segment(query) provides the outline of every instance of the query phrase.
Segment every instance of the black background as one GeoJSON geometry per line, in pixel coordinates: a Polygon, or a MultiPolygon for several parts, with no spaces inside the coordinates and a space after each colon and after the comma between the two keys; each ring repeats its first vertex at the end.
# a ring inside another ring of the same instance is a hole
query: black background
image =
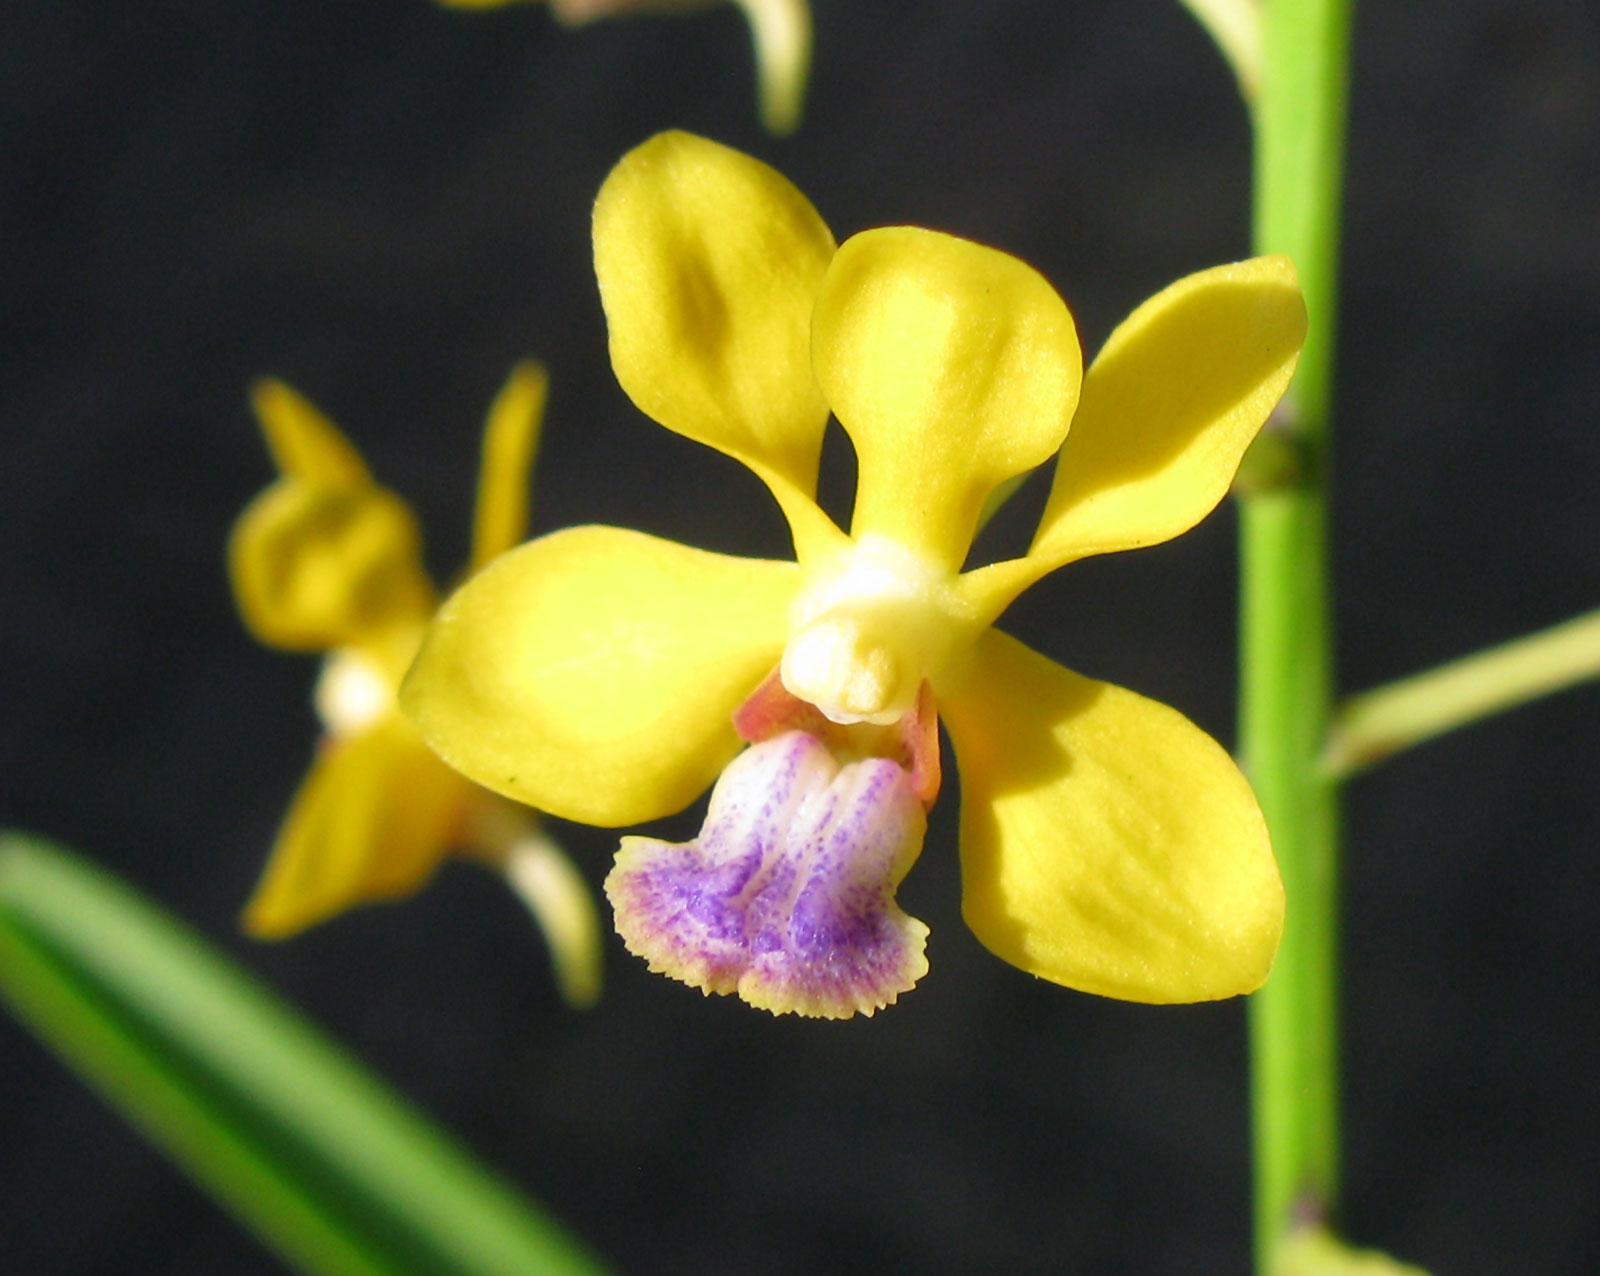
{"type": "MultiPolygon", "coordinates": [[[[251,375],[281,374],[325,407],[423,516],[441,579],[464,559],[480,415],[514,358],[542,357],[554,376],[535,526],[611,521],[734,552],[783,553],[783,526],[759,484],[735,464],[645,422],[611,380],[589,258],[587,207],[612,162],[660,127],[687,126],[768,158],[811,196],[839,236],[881,222],[929,224],[1003,247],[1036,264],[1068,297],[1091,352],[1128,308],[1181,273],[1247,255],[1248,130],[1225,68],[1173,0],[817,1],[817,62],[804,129],[780,143],[755,127],[748,40],[734,10],[562,31],[538,5],[467,15],[413,0],[234,0],[227,4],[11,0],[0,16],[0,387],[0,819],[83,847],[177,910],[307,1010],[630,1273],[1240,1273],[1249,1261],[1243,1004],[1157,1009],[1100,1001],[1037,983],[986,955],[959,922],[951,799],[901,900],[934,929],[924,985],[877,1019],[837,1025],[772,1018],[648,975],[611,940],[606,1002],[577,1017],[556,1002],[539,936],[496,880],[452,866],[416,901],[349,916],[277,948],[241,940],[233,924],[312,744],[311,662],[252,647],[234,617],[221,563],[229,521],[271,473],[243,394],[251,375]]],[[[1587,0],[1415,0],[1358,14],[1341,342],[1337,576],[1344,685],[1369,685],[1594,606],[1600,573],[1600,12],[1587,0]]],[[[1590,686],[1416,750],[1349,790],[1346,1219],[1353,1234],[1451,1276],[1600,1270],[1600,1113],[1597,691],[1590,686]]],[[[128,1131],[10,1021],[0,1017],[0,1271],[64,1273],[270,1273],[279,1265],[128,1131]]],[[[1227,511],[1173,545],[1072,567],[1023,598],[1005,626],[1070,665],[1162,698],[1231,739],[1233,518],[1227,511]]],[[[592,882],[603,876],[614,835],[559,827],[592,882]]]]}

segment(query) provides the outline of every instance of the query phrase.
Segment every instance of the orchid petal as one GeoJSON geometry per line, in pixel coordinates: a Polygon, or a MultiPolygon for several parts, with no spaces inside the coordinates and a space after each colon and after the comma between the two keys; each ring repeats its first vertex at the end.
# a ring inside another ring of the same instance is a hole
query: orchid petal
{"type": "Polygon", "coordinates": [[[1306,331],[1306,314],[1294,268],[1285,256],[1258,258],[1189,275],[1142,304],[1116,329],[1085,375],[1081,401],[1059,459],[1053,486],[1031,553],[1056,565],[1090,555],[1151,545],[1176,537],[1203,519],[1226,494],[1245,451],[1288,386],[1306,331]]]}
{"type": "Polygon", "coordinates": [[[813,363],[825,396],[855,445],[860,471],[852,535],[876,532],[911,548],[951,571],[961,568],[986,496],[998,483],[1048,460],[1066,435],[1081,380],[1081,356],[1071,314],[1045,278],[1014,257],[952,236],[912,227],[890,227],[857,234],[840,248],[823,281],[813,327],[813,363]]]}
{"type": "Polygon", "coordinates": [[[297,794],[243,920],[246,930],[259,938],[282,939],[358,904],[401,897],[419,890],[447,854],[473,790],[470,784],[437,759],[406,720],[394,713],[364,733],[344,738],[330,738],[297,794]]]}
{"type": "Polygon", "coordinates": [[[810,203],[786,178],[749,156],[694,135],[667,131],[625,155],[603,184],[594,209],[595,266],[608,323],[611,358],[619,383],[636,405],[660,424],[744,462],[770,486],[805,552],[839,536],[812,500],[828,409],[812,375],[809,349],[811,312],[818,287],[835,247],[831,233],[810,203]]]}
{"type": "Polygon", "coordinates": [[[1086,992],[1152,1003],[1209,1000],[1249,992],[1265,981],[1282,931],[1283,893],[1263,819],[1247,783],[1223,748],[1174,710],[1128,691],[1074,674],[996,630],[981,639],[963,679],[940,694],[940,706],[957,755],[962,791],[963,914],[977,937],[996,954],[1027,972],[1086,992]]]}
{"type": "Polygon", "coordinates": [[[678,810],[709,785],[739,746],[731,715],[776,664],[783,648],[787,610],[800,581],[797,565],[720,556],[623,529],[587,525],[554,533],[504,554],[447,600],[430,629],[401,693],[402,704],[430,744],[453,766],[487,788],[564,818],[610,827],[644,821],[678,810]]]}
{"type": "Polygon", "coordinates": [[[371,485],[372,478],[358,451],[316,406],[286,383],[273,378],[261,378],[250,387],[251,403],[277,466],[283,475],[325,487],[352,490],[371,485]]]}
{"type": "Polygon", "coordinates": [[[330,487],[286,477],[254,499],[235,524],[229,543],[229,574],[244,623],[260,641],[287,650],[316,651],[375,642],[382,634],[422,623],[434,608],[434,591],[420,564],[420,532],[409,506],[385,489],[371,483],[357,487],[330,487]]]}
{"type": "Polygon", "coordinates": [[[518,364],[490,407],[484,434],[474,526],[471,568],[476,571],[526,537],[531,473],[538,447],[548,389],[548,376],[543,366],[525,361],[518,364]]]}

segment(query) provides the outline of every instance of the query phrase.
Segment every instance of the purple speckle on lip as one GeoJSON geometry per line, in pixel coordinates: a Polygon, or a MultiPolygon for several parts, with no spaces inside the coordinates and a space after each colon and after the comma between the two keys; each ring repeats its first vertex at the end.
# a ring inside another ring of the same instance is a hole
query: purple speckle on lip
{"type": "Polygon", "coordinates": [[[682,845],[638,837],[625,838],[605,885],[625,945],[656,969],[708,992],[736,993],[753,1005],[777,1012],[836,1018],[872,1013],[911,988],[927,969],[924,948],[928,928],[899,909],[893,894],[921,848],[926,819],[907,772],[891,759],[873,758],[841,766],[822,742],[798,730],[750,747],[723,771],[699,837],[682,845]]]}

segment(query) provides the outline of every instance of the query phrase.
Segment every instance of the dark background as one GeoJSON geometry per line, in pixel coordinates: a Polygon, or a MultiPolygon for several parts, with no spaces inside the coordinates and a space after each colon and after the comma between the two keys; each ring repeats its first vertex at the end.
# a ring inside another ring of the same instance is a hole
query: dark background
{"type": "MultiPolygon", "coordinates": [[[[901,901],[932,926],[930,976],[888,1013],[843,1025],[777,1019],[648,975],[611,940],[606,1001],[583,1017],[558,1005],[537,931],[489,875],[452,866],[416,901],[349,916],[277,948],[241,940],[233,924],[312,745],[311,662],[254,648],[235,621],[221,562],[229,521],[271,474],[243,392],[258,372],[281,374],[325,407],[423,516],[440,578],[464,560],[480,415],[514,358],[537,355],[554,375],[536,528],[607,520],[734,552],[781,553],[783,526],[758,483],[732,463],[647,423],[613,384],[589,261],[588,204],[611,163],[660,127],[687,126],[770,159],[809,193],[838,234],[897,220],[957,231],[1024,256],[1062,288],[1091,352],[1132,305],[1184,272],[1247,255],[1248,128],[1223,66],[1174,0],[817,1],[817,56],[808,117],[797,138],[773,142],[755,128],[748,39],[735,11],[562,31],[539,6],[461,15],[415,0],[234,0],[227,4],[11,0],[0,16],[0,706],[0,817],[92,852],[236,954],[583,1233],[625,1273],[1243,1273],[1249,1258],[1243,1003],[1156,1009],[1100,1001],[1035,982],[986,955],[959,922],[953,800],[945,802],[901,901]]],[[[1588,0],[1414,0],[1358,13],[1341,342],[1337,577],[1344,685],[1363,687],[1593,607],[1600,581],[1600,11],[1588,0]]],[[[1417,750],[1351,786],[1348,817],[1347,1221],[1352,1234],[1451,1276],[1600,1271],[1600,1043],[1596,1042],[1600,693],[1589,686],[1417,750]]],[[[271,1273],[279,1266],[0,1015],[0,1270],[32,1275],[271,1273]]],[[[1231,739],[1233,519],[1226,511],[1178,543],[1074,567],[1028,594],[1005,625],[1067,663],[1167,700],[1231,739]]],[[[615,836],[563,825],[558,832],[598,883],[615,836]]]]}

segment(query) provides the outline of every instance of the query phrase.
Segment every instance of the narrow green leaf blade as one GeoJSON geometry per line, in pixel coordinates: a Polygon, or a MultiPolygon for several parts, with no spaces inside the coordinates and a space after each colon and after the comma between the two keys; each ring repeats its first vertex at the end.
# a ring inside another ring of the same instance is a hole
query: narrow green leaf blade
{"type": "Polygon", "coordinates": [[[286,1259],[316,1276],[600,1276],[604,1269],[585,1250],[299,1015],[178,922],[102,870],[37,840],[0,834],[0,996],[102,1095],[286,1259]]]}

